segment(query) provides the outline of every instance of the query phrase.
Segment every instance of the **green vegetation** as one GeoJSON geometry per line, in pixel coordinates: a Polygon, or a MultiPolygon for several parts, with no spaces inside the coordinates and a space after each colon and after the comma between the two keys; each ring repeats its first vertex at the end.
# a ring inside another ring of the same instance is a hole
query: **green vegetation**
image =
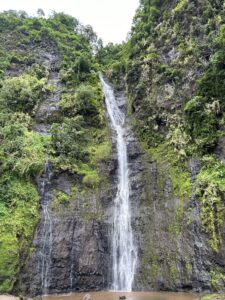
{"type": "Polygon", "coordinates": [[[40,102],[43,95],[44,89],[48,89],[47,88],[45,79],[37,80],[39,79],[35,77],[27,74],[16,77],[14,77],[7,79],[5,79],[2,83],[0,94],[0,106],[6,109],[13,111],[32,112],[35,106],[40,102]]]}
{"type": "Polygon", "coordinates": [[[183,201],[188,200],[190,196],[190,192],[191,184],[187,166],[184,160],[180,159],[180,161],[177,157],[177,155],[172,148],[168,146],[168,144],[164,143],[166,144],[162,144],[157,147],[153,147],[148,150],[150,156],[154,159],[159,163],[159,167],[165,165],[167,165],[169,173],[170,178],[173,185],[173,190],[174,196],[180,197],[179,198],[183,201]]]}
{"type": "Polygon", "coordinates": [[[202,300],[223,300],[225,296],[224,294],[212,294],[210,295],[205,295],[200,298],[202,300]]]}
{"type": "Polygon", "coordinates": [[[173,235],[178,236],[181,234],[183,226],[186,222],[184,211],[184,207],[185,203],[189,202],[190,197],[191,193],[191,182],[188,170],[188,167],[184,159],[177,157],[177,155],[173,148],[166,143],[165,143],[155,147],[153,147],[147,150],[151,158],[157,161],[159,172],[158,188],[160,192],[160,197],[164,202],[164,197],[165,181],[166,175],[170,179],[172,186],[172,192],[173,196],[178,198],[180,202],[175,209],[174,214],[174,218],[170,222],[168,230],[173,235]]]}
{"type": "MultiPolygon", "coordinates": [[[[0,14],[0,146],[0,258],[0,292],[10,292],[14,287],[18,274],[31,250],[34,231],[38,220],[38,213],[40,198],[34,184],[35,177],[43,172],[46,159],[50,160],[55,172],[67,171],[81,177],[77,182],[83,182],[83,187],[74,186],[70,196],[57,189],[53,203],[53,209],[57,207],[63,210],[71,201],[75,201],[79,190],[93,190],[97,195],[100,184],[107,181],[106,175],[102,181],[101,165],[107,162],[111,154],[111,146],[108,137],[102,93],[98,77],[98,65],[93,53],[101,44],[91,26],[82,26],[77,19],[62,13],[54,13],[48,18],[43,18],[45,12],[38,10],[38,17],[30,17],[24,12],[9,11],[0,14]],[[51,128],[49,136],[43,136],[34,131],[35,124],[43,122],[38,119],[37,113],[41,104],[51,98],[57,88],[54,84],[54,80],[49,82],[52,72],[58,73],[63,84],[57,114],[47,119],[48,124],[51,128]]],[[[100,219],[101,211],[100,205],[96,199],[97,203],[95,217],[100,219]]],[[[84,204],[83,216],[86,209],[84,204]]],[[[86,206],[93,206],[90,202],[86,206]]]]}
{"type": "Polygon", "coordinates": [[[225,102],[224,104],[225,83],[224,85],[225,78],[224,63],[225,55],[223,49],[225,44],[224,39],[224,26],[221,26],[220,32],[215,42],[217,47],[217,50],[213,56],[203,76],[197,81],[197,92],[195,97],[186,103],[185,110],[188,128],[188,130],[194,142],[200,151],[204,153],[214,148],[217,143],[218,137],[222,135],[220,125],[222,125],[224,121],[223,113],[225,102]]]}
{"type": "MultiPolygon", "coordinates": [[[[175,240],[192,221],[190,201],[192,191],[199,201],[202,229],[207,237],[213,251],[219,252],[222,247],[222,231],[224,223],[225,164],[213,153],[224,134],[225,114],[225,70],[224,66],[225,52],[224,2],[205,0],[198,3],[184,0],[171,1],[153,0],[140,0],[140,5],[135,15],[129,41],[120,45],[109,44],[104,48],[90,25],[82,26],[77,19],[62,13],[54,13],[48,18],[44,18],[44,12],[40,9],[37,17],[30,17],[23,11],[17,12],[11,10],[0,14],[0,186],[0,292],[10,292],[22,267],[23,262],[20,257],[29,255],[32,238],[38,219],[39,196],[34,184],[35,176],[42,174],[46,159],[50,159],[54,172],[75,173],[79,180],[70,195],[58,190],[55,191],[54,206],[60,209],[67,206],[79,196],[81,200],[81,215],[86,220],[101,219],[102,209],[99,199],[100,190],[107,185],[107,177],[104,173],[104,168],[110,159],[112,147],[107,128],[102,93],[98,77],[99,68],[119,88],[126,89],[129,102],[129,113],[137,136],[148,155],[157,166],[157,186],[161,204],[165,196],[165,184],[169,182],[171,189],[170,196],[173,203],[168,224],[168,236],[175,240]],[[55,90],[60,93],[59,108],[54,116],[47,121],[50,128],[50,136],[41,136],[34,131],[37,121],[37,112],[42,102],[51,98],[55,90]],[[196,175],[190,176],[190,162],[193,158],[202,164],[196,175]],[[61,82],[60,91],[48,82],[53,73],[59,74],[61,82]],[[95,203],[90,202],[90,194],[95,195],[95,203]]],[[[158,278],[157,253],[151,243],[144,260],[146,265],[144,272],[149,273],[147,265],[150,260],[152,277],[158,278]]],[[[219,290],[224,285],[224,275],[220,269],[211,270],[211,289],[219,290]]],[[[165,260],[172,282],[177,278],[176,257],[172,257],[171,248],[165,260]]]]}
{"type": "Polygon", "coordinates": [[[56,199],[55,202],[62,204],[68,203],[70,199],[70,196],[67,194],[61,191],[57,191],[56,196],[55,194],[56,199]]]}
{"type": "Polygon", "coordinates": [[[210,243],[212,247],[217,252],[222,243],[222,228],[224,223],[225,211],[223,201],[223,197],[225,190],[225,164],[215,159],[215,157],[209,156],[204,156],[204,166],[201,170],[197,177],[196,184],[196,193],[199,197],[201,206],[201,214],[202,224],[206,232],[210,237],[210,243]]]}
{"type": "Polygon", "coordinates": [[[4,173],[0,178],[0,183],[1,187],[0,192],[0,197],[1,201],[0,206],[0,269],[1,279],[0,292],[10,292],[12,289],[14,284],[17,279],[17,274],[23,262],[20,259],[22,252],[27,255],[32,244],[32,240],[33,232],[38,221],[39,196],[33,184],[23,179],[18,179],[18,177],[14,177],[8,173],[4,173]]]}
{"type": "MultiPolygon", "coordinates": [[[[224,244],[223,235],[224,225],[225,165],[219,152],[224,146],[225,70],[224,66],[225,56],[224,48],[225,44],[225,26],[224,1],[217,2],[208,0],[197,2],[182,0],[173,1],[147,0],[141,1],[133,21],[132,30],[128,42],[121,45],[109,45],[101,51],[99,60],[105,67],[105,72],[112,82],[118,83],[122,78],[124,90],[126,89],[129,102],[129,112],[137,137],[153,163],[152,168],[157,165],[157,200],[154,206],[169,216],[168,223],[168,238],[176,243],[190,227],[195,220],[193,209],[199,205],[201,224],[205,241],[209,243],[212,251],[218,253],[219,257],[223,257],[222,251],[224,244]],[[193,203],[194,195],[198,204],[193,203]],[[166,202],[166,209],[162,204],[166,202]]],[[[160,242],[154,240],[154,245],[146,243],[143,263],[143,280],[147,284],[154,281],[158,271],[156,252],[160,247],[160,242]]],[[[219,290],[224,287],[224,279],[223,270],[217,269],[217,264],[214,260],[209,270],[211,277],[211,290],[219,290]]],[[[176,276],[176,257],[169,257],[168,266],[170,276],[175,282],[176,276]]],[[[188,262],[186,267],[190,276],[192,263],[188,262]]],[[[149,192],[146,197],[150,201],[155,201],[149,192]]],[[[215,295],[215,299],[223,298],[215,295]]],[[[150,239],[146,233],[146,240],[150,239]]]]}
{"type": "Polygon", "coordinates": [[[177,13],[181,12],[186,4],[187,4],[187,0],[179,0],[176,7],[175,7],[174,11],[177,13]]]}
{"type": "Polygon", "coordinates": [[[223,283],[225,279],[225,275],[218,270],[214,270],[210,272],[211,280],[211,286],[214,291],[219,291],[223,290],[223,283]]]}
{"type": "Polygon", "coordinates": [[[0,132],[0,139],[1,143],[0,154],[0,169],[2,174],[9,171],[16,176],[23,178],[31,177],[36,174],[40,174],[43,170],[46,153],[47,148],[49,143],[49,139],[45,137],[40,136],[36,133],[32,131],[29,131],[30,119],[29,115],[22,113],[2,113],[0,116],[1,125],[0,132]]]}
{"type": "Polygon", "coordinates": [[[85,149],[86,141],[86,133],[83,127],[83,118],[80,116],[72,118],[64,118],[63,123],[53,124],[51,129],[52,137],[52,146],[54,150],[54,153],[58,159],[60,163],[60,167],[64,169],[70,168],[70,165],[74,166],[77,161],[84,159],[87,154],[85,149]]]}

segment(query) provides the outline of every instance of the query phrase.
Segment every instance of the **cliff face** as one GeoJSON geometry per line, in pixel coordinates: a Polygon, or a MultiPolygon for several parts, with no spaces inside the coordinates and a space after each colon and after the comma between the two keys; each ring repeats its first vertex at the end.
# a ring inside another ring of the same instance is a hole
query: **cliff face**
{"type": "Polygon", "coordinates": [[[63,14],[53,14],[49,19],[28,17],[25,13],[12,11],[0,14],[2,26],[0,34],[2,59],[0,64],[1,74],[0,102],[1,110],[0,147],[1,157],[1,210],[0,226],[1,238],[0,291],[28,294],[33,296],[44,293],[67,292],[78,290],[97,290],[106,288],[110,279],[109,269],[110,259],[110,240],[112,200],[115,192],[116,158],[112,157],[111,145],[102,94],[91,46],[96,37],[91,28],[80,25],[76,19],[63,14]]]}
{"type": "MultiPolygon", "coordinates": [[[[34,251],[29,257],[19,277],[18,287],[25,293],[33,296],[45,293],[59,293],[75,291],[84,291],[109,289],[112,285],[112,232],[114,201],[117,191],[117,178],[118,166],[116,150],[116,141],[113,131],[112,133],[113,153],[108,163],[101,165],[101,171],[109,180],[106,185],[104,181],[97,191],[92,188],[88,189],[84,189],[81,177],[66,172],[56,173],[52,172],[50,163],[46,166],[45,171],[36,181],[41,199],[40,219],[35,234],[33,242],[34,251]],[[60,203],[56,191],[68,195],[69,199],[65,203],[60,203]],[[47,214],[45,203],[49,202],[47,214]]],[[[142,154],[130,127],[127,134],[131,196],[132,224],[135,224],[139,208],[139,194],[141,193],[143,186],[140,180],[140,173],[143,169],[141,159],[142,154]]],[[[122,92],[118,92],[117,97],[118,103],[123,110],[126,111],[126,100],[122,92]]],[[[139,231],[135,232],[135,238],[139,236],[139,231]]]]}
{"type": "Polygon", "coordinates": [[[224,57],[224,1],[156,1],[142,1],[135,17],[130,40],[124,45],[101,49],[94,59],[90,45],[96,43],[95,34],[87,28],[80,28],[77,20],[63,14],[55,14],[50,19],[30,18],[22,12],[1,14],[1,49],[4,59],[0,61],[1,78],[0,101],[1,115],[0,142],[1,197],[0,210],[0,292],[13,291],[34,296],[43,293],[57,293],[111,288],[112,281],[111,237],[112,233],[113,202],[117,187],[117,163],[115,137],[109,127],[97,72],[96,59],[104,66],[107,60],[108,65],[105,74],[118,88],[116,94],[120,107],[127,112],[127,141],[130,178],[130,198],[132,214],[132,226],[138,253],[138,263],[133,288],[139,290],[224,290],[225,274],[225,259],[224,194],[225,190],[224,141],[224,84],[225,80],[224,57]]]}
{"type": "MultiPolygon", "coordinates": [[[[50,156],[46,156],[43,172],[35,177],[35,182],[40,198],[39,221],[33,237],[32,246],[33,250],[27,258],[18,276],[17,286],[18,291],[32,296],[51,293],[62,293],[76,291],[102,290],[107,288],[110,277],[108,271],[110,264],[110,240],[111,222],[109,217],[112,206],[113,183],[115,179],[115,169],[113,159],[101,163],[101,173],[108,178],[111,173],[111,182],[104,182],[102,187],[100,183],[96,188],[91,182],[87,187],[83,183],[83,176],[69,170],[56,169],[54,162],[50,156]]],[[[36,111],[34,129],[38,134],[51,137],[50,128],[60,116],[60,101],[62,97],[62,92],[66,88],[60,77],[60,55],[50,53],[43,48],[44,58],[40,57],[41,50],[35,50],[42,65],[48,65],[49,81],[54,87],[53,92],[42,101],[36,111]]],[[[76,140],[71,142],[77,144],[76,140]]]]}
{"type": "MultiPolygon", "coordinates": [[[[75,291],[102,290],[107,288],[109,277],[108,271],[110,263],[110,242],[109,238],[111,230],[109,212],[112,205],[112,193],[110,186],[106,189],[97,191],[99,192],[77,190],[74,193],[74,186],[80,186],[79,180],[76,176],[65,172],[58,174],[52,174],[49,182],[42,197],[39,223],[36,230],[33,242],[34,251],[28,259],[27,263],[19,277],[19,287],[25,293],[33,296],[48,293],[59,293],[75,291]],[[57,199],[54,192],[56,190],[67,195],[70,199],[65,204],[60,204],[57,199]],[[46,214],[44,203],[46,196],[50,198],[48,208],[48,213],[46,214]]],[[[45,179],[39,177],[38,182],[38,187],[45,179]]],[[[109,168],[105,171],[108,175],[109,168]]]]}
{"type": "MultiPolygon", "coordinates": [[[[115,138],[108,125],[97,73],[91,53],[90,45],[85,34],[76,34],[76,20],[62,14],[56,14],[47,20],[40,18],[32,18],[12,12],[0,15],[4,27],[1,32],[2,50],[5,60],[1,67],[2,72],[1,91],[1,106],[2,110],[1,121],[1,165],[2,201],[0,226],[1,240],[0,288],[2,292],[13,292],[33,296],[45,293],[59,293],[75,291],[101,290],[112,287],[112,273],[111,242],[113,218],[113,203],[117,190],[117,162],[115,138]],[[14,250],[17,255],[11,256],[14,250]]],[[[140,183],[137,179],[141,169],[140,150],[130,128],[127,137],[131,178],[131,191],[133,218],[134,222],[139,203],[140,183]]],[[[117,97],[121,107],[126,111],[126,101],[124,94],[120,92],[117,97]]]]}
{"type": "Polygon", "coordinates": [[[225,14],[223,1],[190,1],[186,0],[174,1],[148,1],[142,0],[135,16],[129,42],[122,45],[109,45],[98,54],[99,61],[104,65],[109,78],[120,88],[122,83],[127,92],[130,119],[142,150],[142,169],[136,180],[140,182],[138,195],[139,209],[134,222],[134,226],[139,247],[139,264],[134,286],[139,289],[193,290],[197,291],[224,289],[224,212],[224,178],[225,173],[224,158],[224,88],[225,73],[224,68],[224,26],[225,14]]]}
{"type": "MultiPolygon", "coordinates": [[[[136,223],[140,248],[140,263],[136,279],[136,287],[146,289],[203,290],[224,289],[224,241],[225,236],[224,217],[224,145],[224,80],[225,76],[224,65],[224,1],[208,1],[143,1],[135,17],[130,42],[124,47],[129,59],[120,70],[126,69],[125,82],[129,99],[130,115],[138,138],[145,153],[143,162],[144,168],[141,181],[144,189],[141,200],[139,221],[136,223]]],[[[125,57],[122,53],[121,60],[125,57]]]]}

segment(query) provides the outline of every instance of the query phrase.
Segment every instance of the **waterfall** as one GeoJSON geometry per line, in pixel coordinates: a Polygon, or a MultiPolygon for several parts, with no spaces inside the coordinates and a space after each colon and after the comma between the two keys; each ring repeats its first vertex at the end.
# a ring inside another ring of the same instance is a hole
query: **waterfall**
{"type": "Polygon", "coordinates": [[[43,242],[40,254],[41,260],[41,281],[42,291],[43,295],[48,293],[49,284],[51,276],[50,275],[50,270],[52,254],[52,221],[51,214],[49,208],[49,204],[51,199],[51,195],[48,193],[48,189],[50,184],[51,176],[52,175],[49,161],[47,160],[46,160],[44,173],[43,177],[41,194],[42,200],[42,206],[43,210],[44,222],[42,232],[43,242]]]}
{"type": "Polygon", "coordinates": [[[76,255],[75,251],[76,253],[75,245],[74,236],[76,225],[76,223],[74,219],[73,218],[72,227],[73,228],[72,231],[71,245],[70,262],[71,266],[70,267],[70,289],[71,293],[73,291],[74,283],[74,271],[76,255]]]}
{"type": "Polygon", "coordinates": [[[137,252],[133,240],[133,235],[131,225],[131,214],[129,200],[129,175],[127,153],[127,148],[125,136],[126,132],[126,128],[124,127],[125,119],[125,115],[119,108],[112,88],[105,82],[104,78],[100,74],[100,78],[105,96],[106,107],[111,121],[112,127],[116,134],[118,165],[118,179],[117,194],[114,200],[114,217],[113,224],[112,245],[113,267],[113,290],[117,291],[121,290],[126,291],[131,291],[133,282],[137,257],[137,252]]]}

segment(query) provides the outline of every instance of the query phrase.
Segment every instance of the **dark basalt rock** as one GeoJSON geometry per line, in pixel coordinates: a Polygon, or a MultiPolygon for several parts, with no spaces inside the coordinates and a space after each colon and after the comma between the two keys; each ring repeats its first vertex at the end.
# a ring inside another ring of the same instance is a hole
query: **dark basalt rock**
{"type": "MultiPolygon", "coordinates": [[[[60,293],[76,291],[102,290],[107,288],[109,284],[111,275],[108,271],[110,268],[110,236],[113,200],[116,190],[116,176],[117,162],[115,154],[110,163],[101,167],[110,181],[108,188],[102,187],[100,191],[86,191],[84,196],[78,192],[73,196],[72,187],[75,186],[82,191],[82,177],[66,172],[56,173],[52,173],[50,162],[46,162],[45,173],[41,176],[36,178],[36,184],[41,198],[40,209],[40,219],[33,240],[33,250],[27,258],[20,274],[17,286],[19,291],[29,296],[35,296],[47,293],[60,293]],[[65,193],[70,199],[69,203],[60,204],[55,201],[56,195],[58,191],[65,193]],[[104,213],[98,213],[97,204],[101,206],[104,213]]],[[[60,62],[58,54],[52,50],[48,52],[50,46],[43,49],[42,47],[35,50],[37,62],[45,66],[49,71],[49,84],[55,86],[54,91],[42,102],[37,110],[36,117],[36,123],[34,128],[39,134],[48,135],[51,124],[57,114],[59,107],[60,94],[62,89],[62,85],[57,69],[60,62]]]]}
{"type": "MultiPolygon", "coordinates": [[[[108,271],[110,263],[110,243],[109,239],[110,235],[110,231],[109,220],[104,216],[100,220],[95,216],[96,212],[94,206],[84,211],[86,201],[93,204],[96,200],[96,194],[88,195],[89,199],[85,199],[78,197],[71,199],[69,205],[62,205],[58,207],[53,204],[55,190],[60,190],[70,194],[72,184],[74,184],[74,178],[65,173],[60,174],[54,174],[50,184],[43,197],[43,201],[48,197],[52,203],[49,207],[49,214],[51,218],[52,227],[51,232],[51,254],[45,258],[50,260],[49,265],[47,287],[47,293],[61,293],[74,291],[102,290],[107,288],[108,280],[108,271]],[[90,220],[91,214],[93,216],[90,220]]],[[[23,274],[21,276],[21,286],[32,296],[38,295],[43,293],[42,265],[43,260],[42,256],[46,232],[45,228],[46,224],[46,217],[42,208],[40,211],[40,221],[34,237],[33,244],[35,250],[31,255],[23,274]]],[[[49,252],[48,247],[50,247],[48,241],[45,251],[49,252]]],[[[105,199],[104,193],[100,197],[100,199],[105,199]]],[[[50,239],[49,232],[50,231],[46,231],[50,239]]],[[[111,210],[110,205],[107,210],[111,210]]],[[[108,213],[109,217],[112,214],[108,213]]]]}
{"type": "MultiPolygon", "coordinates": [[[[82,189],[80,177],[66,172],[52,175],[42,195],[43,178],[37,178],[36,183],[42,199],[40,210],[40,220],[35,233],[33,243],[34,250],[27,259],[24,269],[20,276],[19,286],[24,293],[33,296],[43,294],[42,262],[43,246],[46,232],[43,228],[47,225],[43,208],[46,200],[53,204],[48,207],[52,225],[51,236],[51,254],[48,258],[49,262],[47,288],[49,294],[79,291],[104,290],[111,287],[112,282],[111,265],[111,241],[113,208],[113,200],[117,191],[117,170],[118,166],[116,154],[115,139],[114,133],[112,131],[113,153],[109,164],[102,166],[105,176],[109,178],[109,186],[102,186],[97,196],[95,191],[88,191],[84,197],[80,194],[72,195],[72,186],[75,185],[82,189]],[[73,198],[68,204],[58,206],[54,203],[55,191],[62,191],[73,198]],[[98,200],[102,208],[102,215],[98,216],[96,212],[96,204],[98,200]]],[[[185,213],[191,208],[190,223],[182,224],[182,229],[177,233],[172,232],[171,227],[176,219],[177,211],[180,206],[180,201],[173,193],[168,168],[165,164],[159,168],[157,163],[142,150],[130,126],[126,137],[127,141],[130,182],[130,202],[132,214],[132,226],[136,245],[138,249],[138,261],[133,289],[142,290],[199,291],[210,290],[211,286],[210,268],[219,266],[224,268],[225,254],[224,246],[218,253],[214,253],[210,247],[208,237],[202,232],[199,203],[193,193],[189,203],[184,203],[185,213]]],[[[58,87],[57,93],[53,97],[41,105],[37,117],[40,131],[46,133],[47,129],[42,129],[48,122],[54,111],[49,103],[53,103],[57,106],[58,93],[61,87],[54,72],[55,83],[58,87]]],[[[192,181],[197,177],[201,164],[195,159],[190,159],[189,164],[190,177],[192,181]]],[[[119,104],[126,111],[126,102],[121,90],[119,94],[119,104]]],[[[129,122],[125,125],[129,128],[129,122]]],[[[222,238],[225,239],[225,231],[222,238]]]]}

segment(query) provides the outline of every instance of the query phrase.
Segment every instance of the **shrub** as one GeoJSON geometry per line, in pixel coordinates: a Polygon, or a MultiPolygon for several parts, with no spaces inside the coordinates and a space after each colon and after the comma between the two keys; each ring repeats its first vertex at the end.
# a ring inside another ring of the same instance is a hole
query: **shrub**
{"type": "Polygon", "coordinates": [[[203,227],[205,231],[210,237],[210,244],[213,249],[217,252],[220,245],[222,237],[222,227],[224,223],[225,211],[223,201],[225,189],[225,166],[222,162],[218,161],[212,156],[205,156],[203,160],[204,161],[204,165],[197,177],[196,184],[196,188],[195,192],[200,198],[201,209],[200,213],[203,227]]]}
{"type": "Polygon", "coordinates": [[[177,5],[174,10],[177,14],[178,13],[182,11],[187,3],[187,0],[179,0],[179,1],[177,5]]]}
{"type": "Polygon", "coordinates": [[[0,190],[1,205],[0,210],[5,214],[1,214],[0,223],[0,278],[1,276],[0,292],[7,292],[11,290],[17,278],[17,274],[22,263],[20,260],[20,254],[28,249],[31,244],[33,232],[38,221],[39,196],[33,184],[9,175],[10,174],[6,174],[0,177],[0,184],[2,188],[0,190]]]}
{"type": "Polygon", "coordinates": [[[23,141],[21,146],[22,148],[22,153],[15,163],[14,169],[20,176],[33,175],[33,176],[39,174],[43,171],[44,165],[46,158],[47,145],[49,144],[49,140],[48,137],[44,137],[32,131],[31,132],[27,131],[26,131],[24,135],[23,141]]]}
{"type": "Polygon", "coordinates": [[[87,154],[87,152],[84,147],[85,147],[87,140],[86,135],[86,131],[83,127],[84,122],[83,117],[78,115],[78,116],[71,118],[65,118],[62,124],[53,124],[51,128],[52,138],[52,145],[56,155],[61,158],[65,158],[68,157],[73,163],[77,163],[79,160],[83,160],[87,154]]]}
{"type": "Polygon", "coordinates": [[[16,111],[31,112],[35,106],[40,100],[42,96],[44,91],[44,87],[46,83],[44,79],[39,80],[35,77],[30,75],[21,75],[21,76],[9,78],[3,81],[2,87],[0,91],[0,105],[7,108],[12,111],[16,111]]]}
{"type": "Polygon", "coordinates": [[[96,126],[102,125],[101,124],[101,120],[99,114],[100,105],[99,100],[96,89],[88,85],[82,85],[77,89],[76,94],[76,105],[77,113],[83,116],[85,120],[87,125],[96,126]]]}

